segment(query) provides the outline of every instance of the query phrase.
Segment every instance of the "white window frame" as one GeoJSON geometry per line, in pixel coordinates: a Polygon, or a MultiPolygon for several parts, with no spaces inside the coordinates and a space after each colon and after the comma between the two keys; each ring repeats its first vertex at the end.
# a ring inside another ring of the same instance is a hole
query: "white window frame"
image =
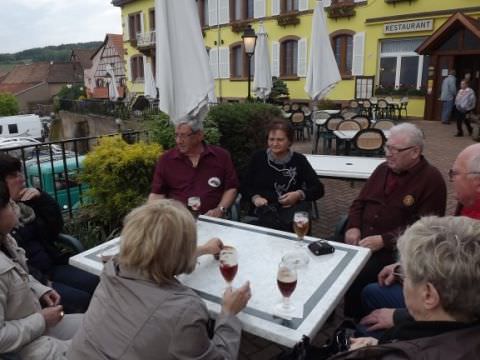
{"type": "Polygon", "coordinates": [[[422,85],[422,76],[423,68],[424,56],[419,54],[415,52],[392,52],[390,53],[380,53],[380,59],[378,69],[378,85],[380,85],[381,60],[383,58],[396,58],[397,61],[396,64],[395,83],[394,86],[396,89],[400,87],[400,79],[401,65],[402,57],[419,57],[418,66],[416,88],[418,91],[422,85]]]}

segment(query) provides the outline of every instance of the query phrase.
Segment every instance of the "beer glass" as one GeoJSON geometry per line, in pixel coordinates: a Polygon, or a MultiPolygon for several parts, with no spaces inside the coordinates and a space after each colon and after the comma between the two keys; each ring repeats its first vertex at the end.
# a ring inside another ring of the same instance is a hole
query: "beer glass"
{"type": "Polygon", "coordinates": [[[224,246],[220,252],[219,257],[219,269],[227,284],[227,287],[231,287],[236,274],[238,270],[238,257],[237,252],[235,248],[231,246],[224,246]]]}
{"type": "Polygon", "coordinates": [[[200,215],[201,204],[201,200],[200,197],[196,196],[191,196],[193,197],[189,197],[187,201],[187,206],[194,217],[197,221],[199,215],[200,215]]]}
{"type": "Polygon", "coordinates": [[[291,314],[295,308],[290,302],[290,297],[295,289],[297,284],[297,273],[293,264],[289,262],[282,260],[278,266],[277,277],[277,285],[282,295],[282,303],[277,305],[277,309],[281,312],[285,314],[291,314]]]}

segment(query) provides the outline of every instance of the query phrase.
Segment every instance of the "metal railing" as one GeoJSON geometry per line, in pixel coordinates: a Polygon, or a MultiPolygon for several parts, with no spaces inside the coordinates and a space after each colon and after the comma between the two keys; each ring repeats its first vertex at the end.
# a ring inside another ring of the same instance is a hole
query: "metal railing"
{"type": "Polygon", "coordinates": [[[155,30],[151,30],[153,31],[149,31],[141,33],[137,33],[136,36],[137,43],[137,47],[145,47],[154,46],[155,44],[155,34],[156,36],[155,30]]]}
{"type": "MultiPolygon", "coordinates": [[[[55,141],[30,145],[24,145],[2,149],[0,149],[0,153],[5,153],[15,157],[21,161],[27,187],[35,187],[51,195],[57,202],[63,211],[71,218],[79,205],[85,202],[84,194],[85,186],[80,182],[78,175],[81,170],[84,156],[102,137],[120,135],[117,133],[100,136],[76,138],[62,141],[55,141]]],[[[128,131],[120,133],[127,143],[136,143],[142,140],[148,140],[148,131],[128,131]]]]}

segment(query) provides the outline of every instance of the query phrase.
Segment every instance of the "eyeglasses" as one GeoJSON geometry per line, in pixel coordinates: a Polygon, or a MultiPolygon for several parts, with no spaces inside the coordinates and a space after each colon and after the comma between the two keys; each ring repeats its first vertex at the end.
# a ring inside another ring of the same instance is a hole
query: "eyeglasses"
{"type": "Polygon", "coordinates": [[[454,180],[455,176],[457,176],[463,174],[467,175],[472,174],[480,174],[480,172],[462,172],[457,170],[451,169],[449,169],[448,174],[449,180],[452,181],[454,180]]]}
{"type": "Polygon", "coordinates": [[[416,146],[411,146],[404,148],[396,148],[389,145],[387,145],[383,148],[385,152],[388,152],[392,154],[397,154],[406,151],[415,147],[416,146]]]}
{"type": "Polygon", "coordinates": [[[195,132],[192,132],[188,134],[181,134],[175,133],[175,139],[182,139],[182,140],[186,139],[191,136],[195,134],[195,132]]]}

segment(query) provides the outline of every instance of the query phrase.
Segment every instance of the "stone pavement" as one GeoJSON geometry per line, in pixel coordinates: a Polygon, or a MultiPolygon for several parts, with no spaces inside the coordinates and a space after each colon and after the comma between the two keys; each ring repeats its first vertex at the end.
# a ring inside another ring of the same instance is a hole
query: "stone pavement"
{"type": "MultiPolygon", "coordinates": [[[[456,132],[455,124],[443,125],[439,122],[429,121],[411,121],[424,131],[426,143],[424,151],[425,157],[442,172],[445,178],[448,190],[447,215],[453,214],[456,205],[451,184],[448,180],[447,172],[451,167],[456,156],[462,149],[475,142],[469,137],[453,137],[456,132]]],[[[319,210],[319,219],[312,220],[312,235],[323,238],[333,236],[334,227],[341,215],[346,214],[351,203],[362,187],[362,182],[351,183],[346,180],[322,180],[325,187],[325,196],[317,202],[319,210]]],[[[242,338],[239,359],[252,360],[262,360],[273,359],[283,350],[281,346],[244,332],[242,338]]],[[[313,340],[314,344],[322,344],[332,335],[333,331],[343,319],[342,307],[340,304],[332,317],[313,340]]],[[[298,152],[311,153],[312,146],[310,140],[294,143],[293,149],[298,152]]]]}

